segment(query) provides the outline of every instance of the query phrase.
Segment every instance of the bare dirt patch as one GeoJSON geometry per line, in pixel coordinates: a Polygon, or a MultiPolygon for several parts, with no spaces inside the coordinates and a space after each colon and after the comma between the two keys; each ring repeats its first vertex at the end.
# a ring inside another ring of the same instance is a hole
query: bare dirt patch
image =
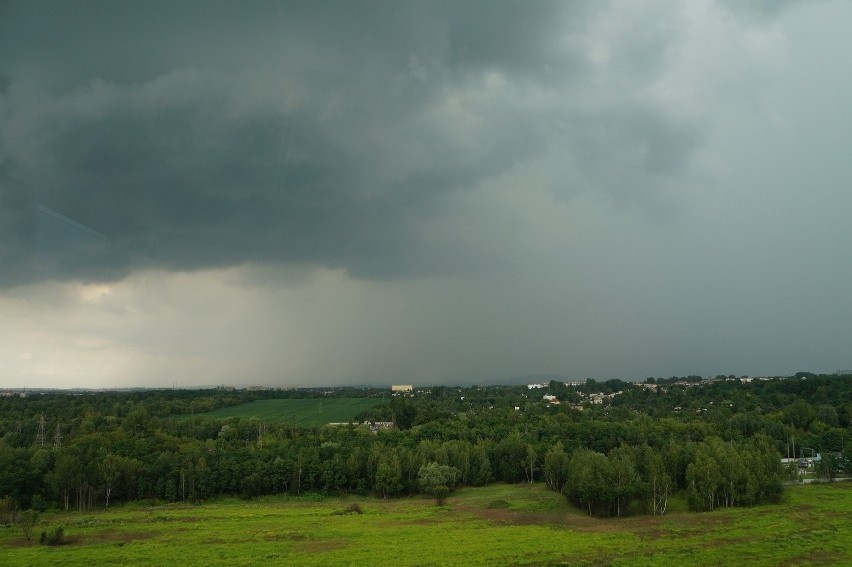
{"type": "MultiPolygon", "coordinates": [[[[95,545],[105,543],[118,543],[122,544],[134,541],[148,539],[156,536],[155,532],[102,532],[102,533],[82,535],[66,535],[59,546],[84,546],[95,545]]],[[[6,546],[15,548],[36,546],[40,545],[37,537],[34,536],[32,541],[28,541],[24,538],[9,541],[6,546]]]]}
{"type": "Polygon", "coordinates": [[[307,540],[310,538],[305,534],[294,532],[277,533],[275,532],[268,532],[263,534],[263,538],[267,541],[291,541],[298,542],[307,540]]]}
{"type": "Polygon", "coordinates": [[[506,508],[479,508],[464,506],[459,506],[456,510],[488,521],[496,525],[559,525],[563,523],[563,514],[550,511],[543,512],[510,510],[506,508]]]}
{"type": "Polygon", "coordinates": [[[663,534],[662,524],[664,516],[644,516],[613,518],[599,518],[570,513],[548,512],[535,512],[515,511],[504,509],[492,509],[466,508],[467,512],[491,522],[496,525],[542,525],[557,526],[582,532],[593,533],[624,532],[630,532],[642,537],[657,539],[663,534]]]}
{"type": "Polygon", "coordinates": [[[153,532],[104,532],[96,534],[70,537],[68,543],[75,543],[81,545],[92,545],[100,543],[115,542],[127,543],[138,540],[143,540],[153,538],[156,534],[153,532]]]}
{"type": "Polygon", "coordinates": [[[835,554],[824,552],[814,552],[797,556],[790,559],[786,564],[789,565],[838,565],[843,560],[835,554]]]}
{"type": "MultiPolygon", "coordinates": [[[[440,518],[420,518],[422,519],[417,519],[406,522],[405,523],[409,525],[434,525],[442,523],[444,520],[440,518]]],[[[393,526],[398,525],[398,523],[394,522],[386,522],[382,525],[393,526]]]]}
{"type": "Polygon", "coordinates": [[[7,547],[18,548],[35,546],[40,545],[36,537],[32,541],[28,541],[22,536],[20,539],[10,540],[4,543],[1,547],[7,547]]]}
{"type": "Polygon", "coordinates": [[[298,547],[300,551],[307,553],[320,553],[338,550],[346,547],[348,543],[344,540],[325,540],[323,541],[312,541],[301,543],[298,547]]]}

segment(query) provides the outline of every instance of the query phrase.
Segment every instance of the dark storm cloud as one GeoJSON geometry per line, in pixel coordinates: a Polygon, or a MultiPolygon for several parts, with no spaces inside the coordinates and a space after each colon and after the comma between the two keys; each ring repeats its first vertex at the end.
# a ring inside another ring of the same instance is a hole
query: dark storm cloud
{"type": "Polygon", "coordinates": [[[627,203],[638,203],[662,214],[664,204],[656,201],[661,196],[655,194],[654,190],[665,185],[665,179],[682,179],[689,158],[700,142],[701,131],[697,126],[668,116],[661,110],[648,105],[633,105],[623,108],[610,108],[604,113],[577,116],[569,125],[575,130],[575,151],[586,169],[602,188],[618,202],[627,203]]]}
{"type": "Polygon", "coordinates": [[[587,17],[593,10],[593,3],[577,2],[569,7],[563,2],[539,2],[533,11],[525,3],[509,1],[491,2],[484,0],[476,2],[449,2],[446,16],[448,37],[454,63],[462,66],[494,68],[539,79],[546,79],[570,71],[574,72],[586,65],[581,54],[565,50],[564,42],[583,30],[587,17]]]}
{"type": "Polygon", "coordinates": [[[785,9],[795,4],[797,0],[721,0],[720,4],[730,11],[739,18],[744,18],[751,21],[759,21],[776,16],[785,9]]]}
{"type": "Polygon", "coordinates": [[[847,2],[622,1],[574,2],[4,2],[0,2],[0,320],[16,323],[0,326],[0,378],[19,386],[150,384],[269,383],[459,382],[541,373],[622,378],[718,373],[775,373],[848,367],[849,279],[850,135],[847,2]]]}
{"type": "MultiPolygon", "coordinates": [[[[571,139],[566,149],[598,187],[636,203],[661,176],[674,175],[701,137],[694,130],[646,103],[621,100],[579,112],[568,105],[594,73],[582,38],[591,18],[603,7],[596,3],[539,3],[533,11],[521,2],[431,3],[217,3],[19,3],[6,4],[0,28],[0,75],[7,77],[0,99],[0,183],[5,241],[0,258],[11,267],[0,275],[5,285],[49,277],[115,280],[140,265],[192,269],[243,264],[297,262],[343,268],[360,277],[379,278],[441,273],[464,263],[457,248],[436,244],[419,228],[444,212],[447,199],[542,153],[556,136],[571,139]],[[70,219],[61,230],[46,230],[59,218],[70,219]],[[528,102],[543,94],[544,103],[528,102]]],[[[612,59],[624,70],[658,66],[669,32],[660,36],[627,38],[612,59]]]]}

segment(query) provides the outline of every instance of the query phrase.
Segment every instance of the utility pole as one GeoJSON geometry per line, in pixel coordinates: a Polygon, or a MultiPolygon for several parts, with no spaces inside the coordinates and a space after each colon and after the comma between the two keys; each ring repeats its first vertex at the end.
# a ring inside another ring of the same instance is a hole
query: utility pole
{"type": "Polygon", "coordinates": [[[266,425],[262,423],[261,422],[258,426],[258,445],[261,449],[263,446],[263,436],[266,430],[266,425]]]}
{"type": "Polygon", "coordinates": [[[54,449],[59,449],[61,446],[61,440],[62,438],[60,428],[60,426],[57,422],[57,424],[54,437],[54,449]]]}
{"type": "Polygon", "coordinates": [[[45,438],[45,421],[43,413],[40,415],[39,428],[36,439],[36,444],[42,447],[44,446],[45,438]]]}

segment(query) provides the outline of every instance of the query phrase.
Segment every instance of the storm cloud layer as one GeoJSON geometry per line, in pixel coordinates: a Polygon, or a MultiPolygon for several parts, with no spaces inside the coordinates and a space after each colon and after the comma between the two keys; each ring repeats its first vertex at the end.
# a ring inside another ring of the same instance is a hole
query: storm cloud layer
{"type": "Polygon", "coordinates": [[[847,366],[850,308],[848,246],[850,109],[849,50],[843,24],[852,14],[843,2],[486,2],[142,2],[0,3],[0,298],[6,338],[4,358],[10,384],[39,379],[89,381],[100,375],[140,383],[161,383],[174,372],[193,383],[385,381],[412,374],[424,381],[482,380],[534,372],[625,377],[687,373],[768,373],[847,366]],[[81,374],[64,378],[44,369],[82,359],[81,374]],[[210,322],[229,320],[232,327],[209,338],[210,322]],[[170,320],[169,345],[152,339],[170,320]],[[193,311],[192,295],[208,298],[204,309],[193,311]],[[240,365],[222,365],[222,353],[229,350],[240,365]],[[173,312],[160,320],[145,317],[146,310],[173,312]],[[11,320],[29,325],[22,335],[11,320]]]}

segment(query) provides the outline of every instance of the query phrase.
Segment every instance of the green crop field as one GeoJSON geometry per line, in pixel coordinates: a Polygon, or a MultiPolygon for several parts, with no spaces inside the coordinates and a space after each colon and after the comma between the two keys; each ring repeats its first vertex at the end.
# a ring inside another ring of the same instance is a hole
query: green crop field
{"type": "Polygon", "coordinates": [[[260,400],[226,408],[222,408],[200,415],[221,419],[233,417],[248,418],[254,417],[266,422],[284,422],[299,425],[309,426],[320,425],[333,422],[348,422],[361,412],[371,408],[386,400],[375,398],[328,398],[322,399],[312,398],[310,399],[276,399],[260,400]]]}
{"type": "Polygon", "coordinates": [[[264,563],[298,565],[743,565],[852,565],[852,483],[846,483],[798,486],[786,490],[783,504],[700,513],[676,512],[661,517],[640,516],[617,519],[591,519],[568,505],[562,496],[546,490],[543,485],[498,485],[464,489],[452,495],[443,508],[424,498],[382,500],[363,497],[312,499],[279,496],[250,501],[227,499],[200,505],[126,506],[99,512],[44,514],[35,533],[63,524],[69,542],[52,548],[26,542],[20,529],[0,526],[0,562],[4,565],[143,565],[179,563],[189,565],[254,565],[264,563]],[[341,513],[356,502],[364,513],[341,513]]]}

